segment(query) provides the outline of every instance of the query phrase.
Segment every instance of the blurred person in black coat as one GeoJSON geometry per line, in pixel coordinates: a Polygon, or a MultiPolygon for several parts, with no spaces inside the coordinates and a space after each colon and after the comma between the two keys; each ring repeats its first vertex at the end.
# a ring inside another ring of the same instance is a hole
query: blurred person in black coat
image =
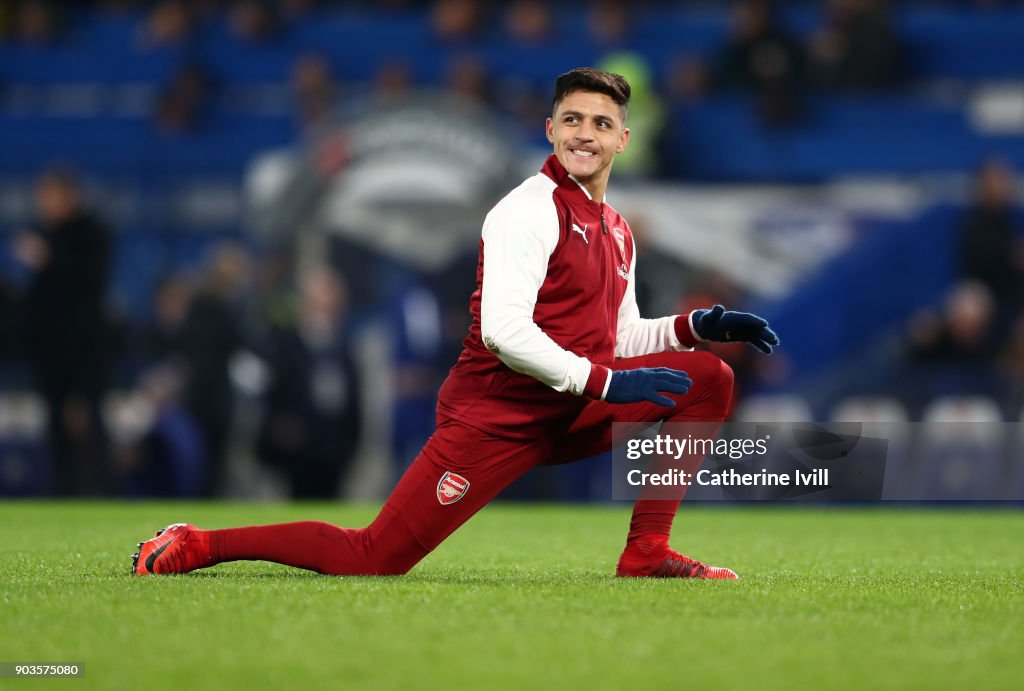
{"type": "Polygon", "coordinates": [[[203,486],[203,496],[211,497],[222,493],[235,407],[235,395],[229,372],[232,357],[243,349],[240,304],[249,269],[249,256],[243,248],[233,243],[224,243],[214,249],[204,275],[190,301],[175,344],[184,372],[183,402],[186,410],[199,429],[203,440],[208,469],[203,486]]]}
{"type": "Polygon", "coordinates": [[[909,379],[899,383],[899,390],[912,408],[922,407],[929,399],[946,395],[987,396],[1003,401],[1008,389],[1006,377],[1002,375],[998,358],[1001,347],[1003,325],[995,321],[995,302],[990,290],[978,281],[964,280],[953,287],[940,309],[923,311],[911,318],[909,334],[909,379]]]}
{"type": "Polygon", "coordinates": [[[802,101],[806,84],[807,57],[805,48],[798,38],[788,32],[778,21],[775,4],[770,0],[742,0],[733,6],[731,34],[728,41],[717,57],[712,70],[712,84],[715,89],[748,91],[754,95],[758,114],[765,124],[776,125],[789,124],[800,117],[803,107],[802,101]]]}
{"type": "Polygon", "coordinates": [[[826,7],[824,25],[811,40],[810,53],[816,79],[823,87],[841,90],[880,90],[898,85],[904,76],[905,50],[892,18],[887,0],[829,0],[826,7]]]}
{"type": "Polygon", "coordinates": [[[51,452],[56,470],[56,491],[62,496],[105,493],[109,488],[106,436],[100,413],[100,402],[106,386],[106,353],[108,344],[105,303],[110,268],[111,240],[105,226],[83,203],[77,182],[71,172],[55,169],[42,174],[35,185],[35,201],[39,219],[39,228],[16,236],[13,250],[16,257],[34,272],[24,299],[25,332],[29,356],[37,384],[47,404],[51,452]]]}
{"type": "Polygon", "coordinates": [[[1014,197],[1015,177],[1010,165],[1000,159],[990,159],[983,164],[976,175],[973,201],[965,216],[960,229],[960,279],[977,281],[989,290],[995,303],[995,318],[1000,323],[1010,323],[1016,320],[1021,310],[1022,287],[1024,287],[1024,248],[1015,219],[1014,197]]]}
{"type": "Polygon", "coordinates": [[[0,277],[0,361],[11,359],[22,355],[22,340],[21,307],[18,292],[13,282],[8,281],[4,277],[0,277]]]}
{"type": "Polygon", "coordinates": [[[982,365],[993,365],[997,354],[996,330],[994,320],[994,301],[990,290],[983,284],[977,281],[961,281],[952,288],[940,312],[925,311],[915,315],[910,324],[911,357],[918,362],[960,366],[977,364],[982,365]]]}
{"type": "Polygon", "coordinates": [[[160,279],[156,287],[151,313],[152,321],[142,329],[137,346],[146,368],[164,365],[169,365],[180,368],[184,365],[180,362],[184,327],[193,297],[193,287],[187,277],[183,274],[172,273],[160,279]]]}
{"type": "Polygon", "coordinates": [[[263,354],[271,377],[265,397],[265,413],[258,440],[259,454],[264,462],[283,471],[288,479],[292,498],[333,498],[358,446],[361,425],[360,386],[345,328],[346,293],[341,277],[331,269],[318,267],[301,278],[298,315],[294,324],[275,328],[270,334],[263,354]]]}

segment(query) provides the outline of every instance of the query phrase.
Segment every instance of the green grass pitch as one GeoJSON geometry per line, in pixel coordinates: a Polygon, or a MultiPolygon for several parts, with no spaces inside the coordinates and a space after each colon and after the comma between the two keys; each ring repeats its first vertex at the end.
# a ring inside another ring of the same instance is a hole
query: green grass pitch
{"type": "Polygon", "coordinates": [[[500,505],[487,508],[405,578],[335,578],[262,563],[232,563],[186,576],[131,578],[129,554],[137,541],[169,522],[186,519],[208,528],[313,518],[360,526],[373,516],[374,506],[328,505],[8,503],[0,504],[0,580],[4,597],[0,622],[0,661],[64,661],[85,663],[85,678],[42,681],[0,680],[1,687],[92,689],[321,688],[625,688],[850,689],[1022,688],[1024,663],[1024,512],[1007,510],[819,509],[796,507],[682,507],[672,543],[697,558],[735,568],[743,578],[737,582],[626,580],[611,576],[628,524],[628,508],[500,505]]]}

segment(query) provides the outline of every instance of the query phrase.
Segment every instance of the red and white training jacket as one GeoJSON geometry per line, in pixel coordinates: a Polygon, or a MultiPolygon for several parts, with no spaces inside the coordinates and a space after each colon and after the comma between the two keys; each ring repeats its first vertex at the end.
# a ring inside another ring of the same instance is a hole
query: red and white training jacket
{"type": "Polygon", "coordinates": [[[469,301],[473,320],[460,357],[439,392],[438,412],[480,428],[508,436],[528,435],[530,426],[577,414],[588,398],[604,398],[610,381],[609,365],[615,359],[673,350],[688,350],[697,342],[687,316],[641,319],[635,297],[635,247],[629,225],[609,204],[594,200],[551,154],[541,171],[513,190],[491,210],[483,224],[476,290],[469,301]]]}

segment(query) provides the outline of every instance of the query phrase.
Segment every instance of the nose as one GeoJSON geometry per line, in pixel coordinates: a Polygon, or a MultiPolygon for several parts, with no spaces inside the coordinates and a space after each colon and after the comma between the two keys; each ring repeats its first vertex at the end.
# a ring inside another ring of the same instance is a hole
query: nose
{"type": "Polygon", "coordinates": [[[591,142],[594,138],[594,127],[588,120],[584,120],[581,124],[576,133],[576,138],[582,142],[591,142]]]}

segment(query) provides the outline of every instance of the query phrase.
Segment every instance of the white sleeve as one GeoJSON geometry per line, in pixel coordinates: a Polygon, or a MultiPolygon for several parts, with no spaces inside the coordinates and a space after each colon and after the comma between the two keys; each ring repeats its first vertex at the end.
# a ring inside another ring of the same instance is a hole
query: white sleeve
{"type": "Polygon", "coordinates": [[[634,244],[634,252],[629,271],[626,291],[619,308],[615,352],[617,358],[635,357],[659,352],[693,350],[681,343],[676,333],[675,326],[676,316],[670,316],[654,319],[641,319],[636,299],[635,284],[636,252],[634,244]]]}
{"type": "Polygon", "coordinates": [[[485,346],[514,371],[527,374],[558,391],[568,391],[576,395],[583,394],[592,369],[590,361],[561,348],[532,320],[539,290],[545,279],[549,260],[559,240],[559,227],[557,213],[552,201],[549,208],[535,203],[518,203],[507,198],[487,215],[483,228],[483,278],[481,302],[481,331],[485,346]]]}

